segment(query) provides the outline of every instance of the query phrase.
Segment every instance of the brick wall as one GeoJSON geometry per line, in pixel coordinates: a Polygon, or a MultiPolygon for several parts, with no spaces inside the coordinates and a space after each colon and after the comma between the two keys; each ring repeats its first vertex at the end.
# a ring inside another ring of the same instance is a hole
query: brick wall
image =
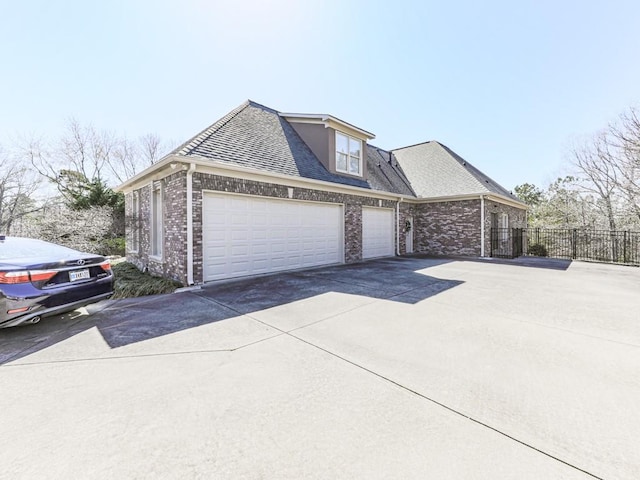
{"type": "Polygon", "coordinates": [[[185,284],[187,280],[186,264],[187,258],[187,236],[186,213],[186,172],[179,172],[163,179],[163,258],[162,265],[157,265],[163,276],[171,278],[185,284]]]}
{"type": "Polygon", "coordinates": [[[473,200],[455,201],[419,204],[415,207],[414,224],[414,248],[416,252],[434,255],[480,256],[480,200],[473,200]]]}
{"type": "MultiPolygon", "coordinates": [[[[142,269],[155,274],[175,279],[183,283],[187,282],[186,172],[180,171],[160,180],[163,196],[163,255],[160,260],[149,256],[151,237],[151,183],[137,189],[140,215],[132,211],[133,193],[125,195],[127,222],[127,259],[142,269]],[[134,228],[138,228],[138,251],[131,251],[134,228]]],[[[194,281],[199,284],[203,278],[202,209],[203,190],[248,194],[277,198],[344,204],[344,251],[346,264],[362,260],[362,206],[391,208],[395,210],[396,202],[392,200],[380,200],[375,198],[279,185],[195,172],[193,176],[193,213],[194,281]]],[[[438,255],[480,256],[480,200],[461,201],[418,204],[401,203],[399,209],[399,250],[401,254],[406,253],[406,237],[411,234],[414,245],[414,252],[438,255]],[[413,218],[413,229],[405,233],[405,225],[408,218],[413,218]]],[[[525,226],[526,221],[523,210],[492,202],[486,202],[486,254],[489,255],[489,244],[490,213],[502,211],[509,213],[511,226],[525,226]]]]}
{"type": "Polygon", "coordinates": [[[407,253],[406,246],[406,240],[409,235],[414,239],[414,252],[417,252],[415,239],[416,231],[415,227],[416,223],[417,211],[416,205],[405,203],[401,203],[399,209],[399,223],[400,227],[399,244],[399,250],[401,255],[405,254],[407,253]],[[409,218],[413,218],[413,226],[408,232],[406,229],[406,223],[409,218]]]}
{"type": "Polygon", "coordinates": [[[358,204],[345,204],[345,225],[344,229],[345,235],[345,263],[351,263],[362,260],[362,205],[358,204]]]}
{"type": "Polygon", "coordinates": [[[485,200],[485,256],[490,256],[491,252],[491,241],[492,213],[496,213],[499,217],[503,213],[507,214],[509,218],[509,228],[527,228],[526,214],[526,210],[503,204],[495,201],[485,200]]]}
{"type": "Polygon", "coordinates": [[[202,259],[203,255],[202,234],[202,206],[203,190],[207,190],[263,196],[285,199],[290,198],[300,200],[343,204],[344,208],[345,258],[346,264],[362,260],[362,206],[369,206],[389,208],[395,208],[396,202],[391,200],[381,200],[368,197],[300,188],[296,187],[292,189],[292,197],[289,196],[289,187],[281,185],[207,174],[196,172],[193,176],[194,234],[194,281],[201,282],[203,277],[203,270],[202,259]]]}
{"type": "Polygon", "coordinates": [[[163,204],[163,220],[162,231],[163,235],[162,254],[161,258],[150,257],[151,237],[151,195],[152,187],[151,183],[125,195],[127,260],[142,270],[160,276],[171,278],[185,284],[187,280],[186,275],[186,175],[185,171],[179,171],[159,181],[162,190],[163,204]],[[134,192],[138,194],[139,208],[139,213],[133,212],[133,200],[134,192]],[[137,251],[133,246],[134,231],[136,227],[139,240],[137,251]]]}

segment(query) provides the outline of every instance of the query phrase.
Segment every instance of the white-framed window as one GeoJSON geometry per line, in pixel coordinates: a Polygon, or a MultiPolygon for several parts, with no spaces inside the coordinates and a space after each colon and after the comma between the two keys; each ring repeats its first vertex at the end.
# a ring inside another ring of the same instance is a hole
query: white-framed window
{"type": "Polygon", "coordinates": [[[509,218],[507,213],[501,213],[499,216],[499,222],[498,226],[500,230],[500,238],[502,241],[506,241],[509,237],[509,230],[508,232],[509,224],[509,218]]]}
{"type": "Polygon", "coordinates": [[[340,132],[336,131],[336,171],[358,176],[363,176],[362,147],[362,141],[353,137],[347,135],[340,132]]]}
{"type": "Polygon", "coordinates": [[[140,224],[140,208],[139,195],[137,191],[132,193],[132,204],[130,228],[131,228],[131,251],[137,253],[139,250],[140,224]]]}
{"type": "Polygon", "coordinates": [[[152,184],[151,199],[151,249],[150,254],[155,257],[162,257],[163,231],[163,220],[162,189],[160,183],[156,183],[152,184]]]}

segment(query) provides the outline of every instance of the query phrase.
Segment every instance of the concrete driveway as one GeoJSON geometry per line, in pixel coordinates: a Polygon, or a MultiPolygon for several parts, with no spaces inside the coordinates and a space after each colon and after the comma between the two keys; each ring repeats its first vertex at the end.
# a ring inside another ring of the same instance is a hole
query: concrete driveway
{"type": "Polygon", "coordinates": [[[103,303],[65,317],[46,320],[34,326],[0,330],[0,478],[105,478],[390,479],[640,479],[640,269],[583,263],[466,261],[419,258],[396,258],[205,286],[201,289],[171,295],[103,303]]]}

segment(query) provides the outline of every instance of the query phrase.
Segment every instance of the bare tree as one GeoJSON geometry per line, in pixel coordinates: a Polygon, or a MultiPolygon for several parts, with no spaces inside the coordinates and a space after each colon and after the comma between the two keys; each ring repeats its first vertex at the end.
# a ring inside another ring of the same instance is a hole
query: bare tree
{"type": "Polygon", "coordinates": [[[617,184],[627,203],[629,209],[640,223],[640,111],[633,107],[619,116],[619,120],[609,126],[608,144],[616,156],[617,184]]]}
{"type": "Polygon", "coordinates": [[[65,133],[56,141],[35,137],[20,140],[19,146],[22,153],[37,172],[54,184],[60,194],[67,200],[72,200],[83,184],[99,181],[109,186],[116,186],[156,162],[168,147],[156,134],[146,134],[133,141],[125,136],[117,136],[108,131],[99,131],[90,124],[84,126],[77,120],[72,118],[67,121],[65,133]]]}
{"type": "Polygon", "coordinates": [[[517,193],[528,199],[532,206],[532,213],[529,217],[533,224],[543,226],[563,226],[569,228],[603,228],[611,230],[622,229],[640,229],[640,107],[631,107],[620,115],[617,120],[598,133],[574,144],[569,150],[567,157],[573,168],[573,174],[551,184],[546,190],[537,192],[533,185],[524,184],[517,187],[517,193]]]}
{"type": "Polygon", "coordinates": [[[168,148],[162,140],[156,134],[146,134],[141,136],[134,143],[125,137],[118,140],[112,156],[109,161],[110,172],[113,177],[118,183],[122,183],[126,180],[142,170],[152,165],[157,162],[168,148]]]}
{"type": "Polygon", "coordinates": [[[13,223],[32,212],[38,210],[38,206],[32,197],[34,193],[39,188],[39,179],[30,168],[19,161],[11,154],[5,150],[0,145],[0,233],[10,234],[13,223]]]}
{"type": "Polygon", "coordinates": [[[73,118],[68,121],[66,131],[57,141],[34,137],[21,141],[19,147],[23,155],[38,173],[55,185],[58,191],[66,200],[71,201],[81,185],[96,180],[105,180],[106,168],[111,162],[117,142],[114,136],[108,132],[99,132],[91,125],[83,126],[73,118]]]}
{"type": "Polygon", "coordinates": [[[533,207],[535,215],[532,215],[532,226],[542,227],[591,229],[597,227],[598,217],[595,210],[593,196],[581,189],[576,178],[571,175],[555,180],[542,194],[539,203],[533,207]]]}
{"type": "Polygon", "coordinates": [[[141,165],[145,168],[157,162],[166,152],[169,148],[169,145],[162,141],[158,135],[149,133],[139,137],[138,141],[141,161],[141,165]]]}
{"type": "Polygon", "coordinates": [[[607,132],[601,132],[582,144],[574,146],[570,152],[572,165],[577,169],[582,188],[587,192],[597,195],[596,206],[602,209],[610,230],[616,230],[616,199],[619,183],[618,177],[617,158],[611,151],[607,137],[607,132]]]}
{"type": "Polygon", "coordinates": [[[127,179],[133,176],[137,173],[138,169],[137,150],[135,145],[130,142],[127,138],[121,138],[114,151],[114,154],[109,163],[109,170],[115,181],[115,183],[122,183],[127,179]]]}
{"type": "Polygon", "coordinates": [[[96,129],[90,124],[82,124],[72,117],[67,122],[63,134],[54,139],[34,136],[18,139],[13,157],[0,152],[0,233],[16,233],[50,240],[90,251],[121,253],[124,247],[124,195],[113,191],[113,186],[121,183],[157,161],[168,145],[162,142],[157,135],[147,134],[133,141],[127,137],[96,129]]]}

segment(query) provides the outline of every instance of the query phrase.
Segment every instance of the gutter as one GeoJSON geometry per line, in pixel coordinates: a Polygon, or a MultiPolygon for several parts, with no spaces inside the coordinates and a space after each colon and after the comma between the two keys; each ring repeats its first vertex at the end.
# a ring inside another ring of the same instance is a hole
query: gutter
{"type": "Polygon", "coordinates": [[[399,209],[400,203],[402,200],[402,198],[398,198],[398,200],[396,204],[396,255],[400,257],[400,222],[399,209]]]}
{"type": "Polygon", "coordinates": [[[193,258],[194,256],[193,241],[193,174],[196,169],[196,163],[191,163],[186,175],[186,179],[187,183],[186,188],[186,204],[187,238],[186,240],[187,244],[187,284],[190,286],[194,284],[194,278],[193,258]]]}

